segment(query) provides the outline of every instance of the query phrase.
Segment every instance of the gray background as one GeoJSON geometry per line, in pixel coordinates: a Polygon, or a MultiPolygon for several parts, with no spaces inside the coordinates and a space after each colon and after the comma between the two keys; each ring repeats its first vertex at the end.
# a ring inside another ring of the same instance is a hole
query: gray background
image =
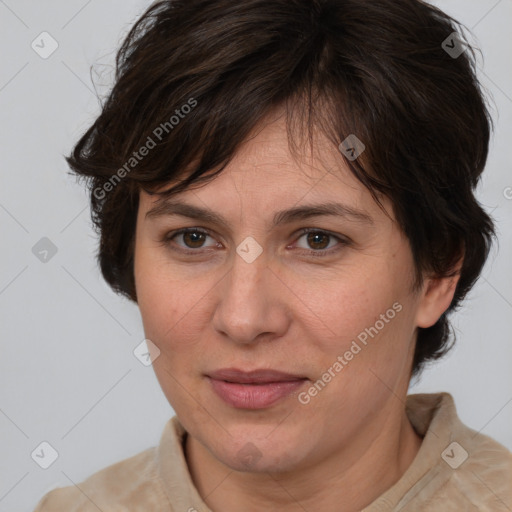
{"type": "MultiPolygon", "coordinates": [[[[166,421],[174,414],[150,367],[143,366],[132,352],[144,337],[138,307],[115,295],[102,280],[95,262],[96,238],[91,226],[85,189],[69,175],[63,157],[100,111],[91,76],[100,95],[106,94],[112,82],[114,53],[130,27],[151,2],[118,0],[31,2],[27,0],[0,0],[0,38],[3,58],[0,69],[1,157],[0,219],[2,242],[0,276],[1,346],[0,369],[0,511],[31,511],[42,495],[54,487],[76,484],[98,470],[157,444],[166,421]],[[45,471],[30,456],[43,440],[49,442],[59,453],[57,460],[45,471]],[[59,43],[56,52],[43,60],[30,45],[45,30],[59,43]],[[48,237],[58,250],[45,264],[31,250],[42,237],[48,237]]],[[[512,274],[509,269],[512,253],[512,177],[510,161],[512,94],[510,24],[512,20],[512,0],[442,0],[435,3],[472,29],[485,58],[479,62],[479,75],[492,100],[496,131],[485,176],[478,194],[483,205],[496,219],[500,242],[499,252],[495,247],[479,281],[460,312],[453,317],[459,340],[451,355],[423,374],[420,382],[411,386],[411,392],[447,391],[453,394],[462,422],[512,448],[512,345],[509,340],[512,326],[512,274]]]]}

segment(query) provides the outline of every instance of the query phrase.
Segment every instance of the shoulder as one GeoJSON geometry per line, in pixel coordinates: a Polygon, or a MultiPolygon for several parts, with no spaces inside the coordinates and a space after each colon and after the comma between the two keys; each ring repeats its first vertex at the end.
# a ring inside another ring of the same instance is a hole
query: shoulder
{"type": "Polygon", "coordinates": [[[138,454],[107,467],[95,473],[82,482],[69,486],[55,489],[46,494],[39,502],[34,512],[96,512],[100,510],[104,512],[113,512],[153,510],[158,510],[167,500],[158,475],[157,466],[157,447],[152,447],[138,454]]]}
{"type": "Polygon", "coordinates": [[[504,446],[490,437],[474,430],[463,423],[458,417],[452,395],[446,393],[412,395],[408,399],[408,404],[411,410],[419,414],[415,426],[422,430],[428,425],[425,439],[429,441],[429,451],[422,450],[423,457],[429,460],[430,470],[411,490],[415,497],[411,501],[411,506],[422,505],[425,511],[435,510],[452,511],[502,511],[512,510],[512,453],[504,446]]]}
{"type": "Polygon", "coordinates": [[[441,456],[443,460],[426,476],[425,481],[420,482],[423,487],[411,502],[411,510],[418,510],[418,506],[426,512],[436,512],[440,510],[447,512],[506,512],[512,510],[512,454],[505,447],[488,437],[479,435],[480,439],[475,438],[472,442],[460,443],[455,441],[448,446],[441,456]]]}
{"type": "Polygon", "coordinates": [[[458,442],[454,442],[452,446],[448,446],[444,453],[444,461],[452,461],[458,458],[455,462],[455,467],[450,468],[450,479],[453,486],[472,503],[479,507],[478,510],[512,510],[512,453],[504,446],[493,439],[465,426],[458,442]]]}

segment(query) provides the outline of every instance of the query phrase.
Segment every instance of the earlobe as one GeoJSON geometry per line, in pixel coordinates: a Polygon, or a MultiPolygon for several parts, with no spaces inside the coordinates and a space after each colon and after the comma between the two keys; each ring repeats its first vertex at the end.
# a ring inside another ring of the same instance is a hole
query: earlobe
{"type": "Polygon", "coordinates": [[[441,316],[448,308],[451,304],[460,275],[458,272],[455,276],[440,278],[433,277],[426,279],[416,316],[416,323],[418,327],[427,328],[435,324],[441,316]]]}

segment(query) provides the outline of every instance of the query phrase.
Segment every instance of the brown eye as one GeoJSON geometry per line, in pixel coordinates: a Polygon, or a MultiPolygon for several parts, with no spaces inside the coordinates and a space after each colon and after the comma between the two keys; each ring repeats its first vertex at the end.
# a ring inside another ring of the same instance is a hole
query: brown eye
{"type": "Polygon", "coordinates": [[[169,245],[172,249],[192,254],[196,252],[200,253],[202,248],[210,248],[217,244],[215,244],[208,246],[204,245],[207,238],[212,238],[207,232],[197,228],[185,228],[166,235],[162,241],[165,245],[169,245]],[[191,249],[188,252],[187,249],[191,249]]]}
{"type": "Polygon", "coordinates": [[[182,233],[183,237],[182,239],[187,247],[192,248],[200,248],[204,242],[207,235],[201,232],[197,231],[191,231],[182,233]]]}
{"type": "Polygon", "coordinates": [[[297,245],[300,248],[306,249],[309,254],[316,256],[328,255],[336,251],[349,243],[348,241],[340,237],[324,231],[309,228],[302,231],[298,240],[304,238],[306,241],[306,246],[297,245]]]}
{"type": "Polygon", "coordinates": [[[319,250],[326,249],[329,244],[329,239],[332,238],[330,235],[320,232],[311,232],[306,234],[307,243],[309,244],[311,248],[319,250]]]}
{"type": "Polygon", "coordinates": [[[331,256],[341,250],[351,245],[351,240],[347,237],[340,235],[335,235],[329,232],[313,228],[306,228],[301,231],[300,235],[295,244],[298,249],[304,249],[306,256],[321,257],[331,256]],[[301,246],[299,242],[302,238],[306,241],[301,246]]]}

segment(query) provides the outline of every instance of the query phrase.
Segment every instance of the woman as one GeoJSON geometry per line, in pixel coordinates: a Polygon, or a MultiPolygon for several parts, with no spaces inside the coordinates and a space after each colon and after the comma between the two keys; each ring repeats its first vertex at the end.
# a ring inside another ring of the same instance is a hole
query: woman
{"type": "Polygon", "coordinates": [[[512,454],[501,444],[461,424],[449,393],[407,395],[410,378],[447,351],[450,325],[446,316],[459,305],[480,274],[494,235],[493,223],[473,195],[487,159],[490,121],[475,73],[472,50],[458,31],[456,22],[436,8],[415,0],[186,0],[154,3],[132,29],[118,53],[116,83],[101,113],[67,159],[74,172],[89,179],[93,217],[101,236],[99,258],[103,275],[112,288],[137,303],[141,311],[150,359],[163,391],[176,414],[166,426],[159,445],[98,472],[80,484],[52,491],[41,500],[36,511],[113,510],[254,511],[511,510],[512,454]]]}

